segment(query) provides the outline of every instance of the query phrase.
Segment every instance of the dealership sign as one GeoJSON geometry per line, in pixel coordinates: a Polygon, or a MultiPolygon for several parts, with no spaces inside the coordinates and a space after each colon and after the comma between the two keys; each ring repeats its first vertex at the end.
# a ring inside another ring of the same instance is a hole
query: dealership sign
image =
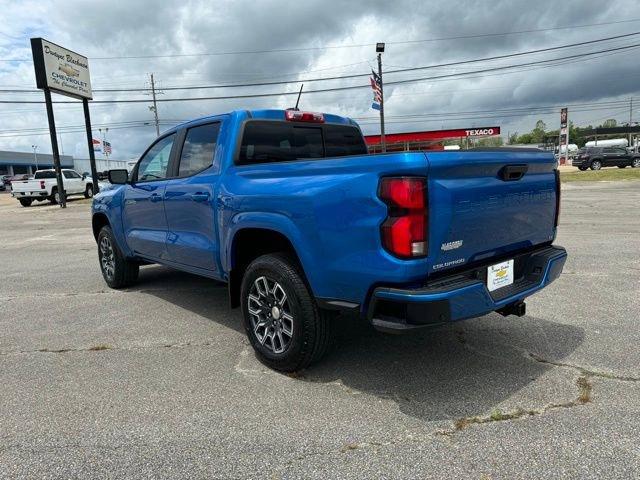
{"type": "Polygon", "coordinates": [[[41,38],[31,38],[31,45],[36,77],[37,87],[41,89],[49,89],[58,93],[81,99],[92,99],[92,94],[88,62],[88,58],[41,38]]]}

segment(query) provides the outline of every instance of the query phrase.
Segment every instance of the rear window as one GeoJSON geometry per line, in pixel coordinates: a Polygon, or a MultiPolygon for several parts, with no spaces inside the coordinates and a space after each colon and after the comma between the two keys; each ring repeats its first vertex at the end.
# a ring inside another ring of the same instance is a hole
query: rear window
{"type": "Polygon", "coordinates": [[[55,171],[37,171],[34,176],[34,179],[51,179],[56,178],[56,176],[55,171]]]}
{"type": "Polygon", "coordinates": [[[329,125],[306,125],[283,122],[265,121],[253,121],[246,124],[244,131],[238,159],[238,164],[249,164],[288,161],[300,159],[318,159],[330,156],[341,156],[368,153],[362,137],[357,128],[351,126],[329,125]]]}

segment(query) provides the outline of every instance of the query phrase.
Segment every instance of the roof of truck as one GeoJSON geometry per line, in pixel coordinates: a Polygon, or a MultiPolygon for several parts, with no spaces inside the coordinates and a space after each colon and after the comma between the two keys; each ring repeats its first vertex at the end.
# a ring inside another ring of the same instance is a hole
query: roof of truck
{"type": "MultiPolygon", "coordinates": [[[[180,124],[167,130],[167,132],[174,131],[195,124],[201,123],[207,120],[214,120],[226,116],[235,116],[239,118],[274,120],[285,120],[285,114],[286,110],[278,109],[257,109],[255,110],[235,110],[230,112],[206,116],[194,119],[180,124]]],[[[318,112],[324,116],[324,123],[340,124],[358,126],[355,121],[347,117],[326,113],[318,112]]]]}

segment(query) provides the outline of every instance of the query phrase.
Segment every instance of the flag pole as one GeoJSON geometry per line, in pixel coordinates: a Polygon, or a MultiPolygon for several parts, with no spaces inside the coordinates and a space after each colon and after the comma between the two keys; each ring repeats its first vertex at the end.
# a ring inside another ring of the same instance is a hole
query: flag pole
{"type": "Polygon", "coordinates": [[[381,56],[384,51],[385,47],[385,43],[377,43],[376,48],[378,64],[378,71],[380,90],[380,121],[381,143],[382,153],[386,152],[385,128],[384,117],[384,95],[383,88],[382,67],[382,63],[381,56]]]}

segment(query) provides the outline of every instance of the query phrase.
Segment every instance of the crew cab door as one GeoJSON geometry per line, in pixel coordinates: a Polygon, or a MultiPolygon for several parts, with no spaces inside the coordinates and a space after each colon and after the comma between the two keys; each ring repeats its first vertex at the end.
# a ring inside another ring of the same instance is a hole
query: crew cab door
{"type": "Polygon", "coordinates": [[[130,249],[135,253],[144,257],[162,259],[166,258],[167,223],[164,208],[164,197],[171,156],[175,146],[175,132],[157,140],[142,157],[134,169],[131,182],[124,187],[123,224],[125,238],[130,249]]]}
{"type": "Polygon", "coordinates": [[[84,183],[81,176],[75,172],[70,170],[62,170],[63,178],[63,184],[66,194],[75,194],[80,193],[84,191],[84,183]]]}
{"type": "Polygon", "coordinates": [[[177,151],[173,168],[174,178],[168,181],[164,197],[168,229],[167,248],[168,259],[180,264],[213,272],[218,271],[218,257],[219,243],[217,239],[215,191],[219,175],[219,163],[216,159],[217,144],[220,128],[220,122],[211,122],[187,128],[183,135],[184,141],[177,151]]]}

